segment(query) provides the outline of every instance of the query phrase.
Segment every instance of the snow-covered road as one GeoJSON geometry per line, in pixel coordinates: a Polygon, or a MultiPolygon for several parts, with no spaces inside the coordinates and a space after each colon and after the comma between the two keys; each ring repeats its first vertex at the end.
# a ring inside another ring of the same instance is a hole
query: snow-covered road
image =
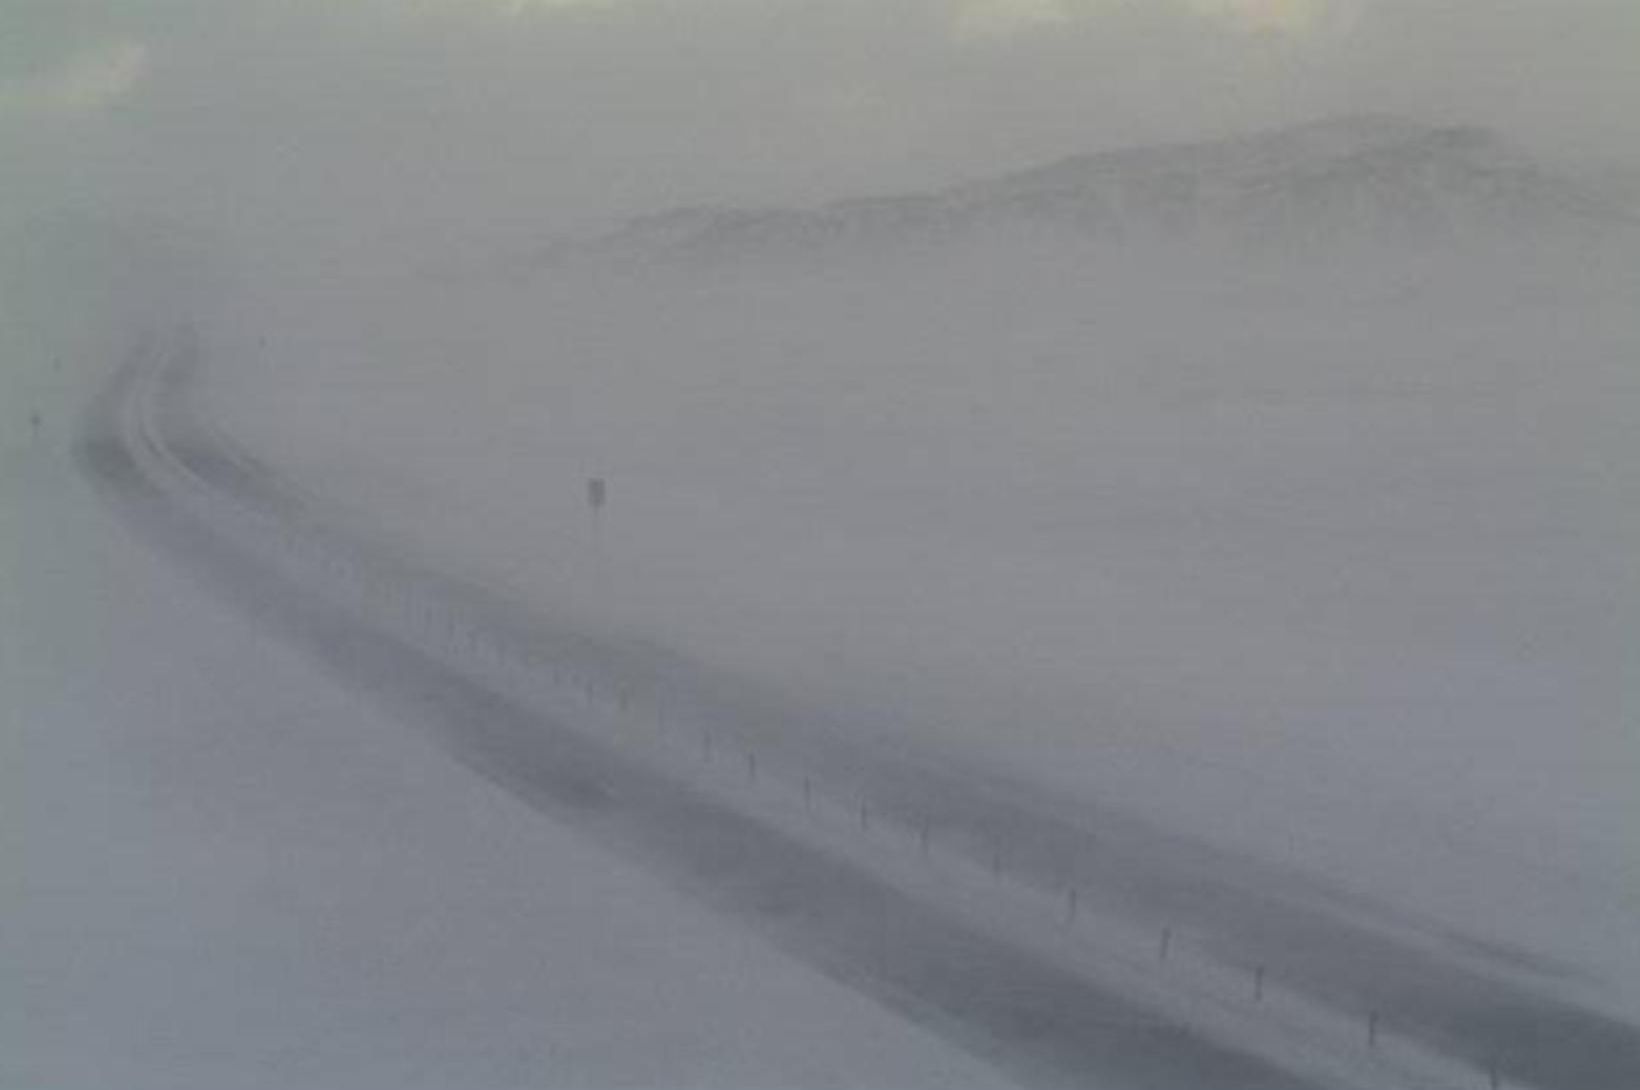
{"type": "MultiPolygon", "coordinates": [[[[38,441],[5,439],[0,466],[0,692],[0,1087],[171,1090],[577,1086],[930,1087],[1002,1085],[995,1071],[798,964],[634,866],[552,822],[454,762],[371,701],[338,684],[285,639],[250,622],[111,515],[69,458],[76,389],[60,378],[38,441]]],[[[8,379],[23,377],[35,358],[10,356],[8,379]]]]}
{"type": "Polygon", "coordinates": [[[133,522],[186,559],[206,582],[314,653],[330,671],[428,726],[447,749],[533,805],[657,871],[816,966],[986,1058],[1022,1081],[1103,1086],[1462,1085],[1631,1086],[1640,1067],[1640,1040],[1631,1028],[1553,996],[1553,982],[1377,909],[1267,867],[1170,836],[1116,813],[1063,813],[973,770],[862,749],[811,729],[767,697],[750,697],[664,650],[561,627],[427,569],[328,519],[310,499],[185,412],[184,386],[197,349],[189,337],[157,343],[106,392],[83,449],[85,466],[133,522]]]}

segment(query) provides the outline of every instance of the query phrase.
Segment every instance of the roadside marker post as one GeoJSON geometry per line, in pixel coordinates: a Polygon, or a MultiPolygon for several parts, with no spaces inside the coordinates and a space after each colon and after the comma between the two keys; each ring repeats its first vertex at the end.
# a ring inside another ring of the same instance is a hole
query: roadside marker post
{"type": "Polygon", "coordinates": [[[601,517],[608,500],[608,487],[604,477],[589,477],[586,483],[586,495],[588,507],[591,515],[595,539],[601,543],[601,517]]]}

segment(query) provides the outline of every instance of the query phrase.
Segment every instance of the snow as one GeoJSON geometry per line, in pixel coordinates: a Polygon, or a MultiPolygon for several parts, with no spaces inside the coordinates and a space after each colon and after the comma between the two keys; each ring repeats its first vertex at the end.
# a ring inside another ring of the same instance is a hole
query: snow
{"type": "Polygon", "coordinates": [[[808,971],[634,865],[616,859],[457,765],[403,723],[219,601],[145,541],[132,538],[71,466],[65,413],[102,377],[102,361],[69,359],[83,368],[73,381],[38,373],[50,357],[9,355],[12,389],[53,390],[49,440],[30,446],[9,418],[0,488],[0,615],[5,618],[0,690],[7,693],[0,742],[0,1086],[179,1088],[637,1086],[998,1086],[996,1073],[846,989],[808,971]]]}
{"type": "MultiPolygon", "coordinates": [[[[764,701],[708,708],[722,740],[797,736],[787,755],[877,752],[942,782],[983,782],[1041,815],[1109,825],[1107,843],[1200,850],[1203,900],[1255,891],[1299,918],[1322,902],[1334,921],[1562,1010],[1640,1020],[1640,851],[1632,651],[1639,610],[1633,249],[1516,240],[1472,249],[1371,244],[1279,256],[1152,240],[1040,240],[1004,229],[948,246],[634,265],[611,259],[524,275],[349,275],[336,265],[252,268],[205,291],[197,281],[118,310],[190,313],[206,336],[197,414],[313,498],[316,526],[402,551],[604,648],[663,647],[764,701]],[[609,482],[598,528],[585,508],[589,478],[609,482]]],[[[884,999],[881,982],[820,974],[731,911],[712,913],[633,853],[608,855],[571,820],[549,820],[406,727],[414,716],[355,692],[131,534],[69,465],[77,412],[132,342],[132,326],[34,302],[7,330],[0,507],[3,733],[0,1085],[983,1086],[1002,1076],[939,1039],[929,996],[884,999]]],[[[1271,1004],[1248,1006],[1246,947],[1181,926],[1174,967],[1160,977],[1149,956],[1163,919],[1125,915],[1142,893],[1088,889],[1063,935],[1064,889],[1031,873],[997,884],[960,829],[941,828],[919,863],[915,804],[889,801],[864,839],[858,781],[821,782],[829,825],[798,806],[792,766],[700,769],[693,735],[686,751],[640,752],[750,822],[907,896],[905,960],[950,917],[1042,963],[1066,964],[1167,1018],[1331,1084],[1392,1080],[1360,1054],[1361,1016],[1288,988],[1301,966],[1273,966],[1271,1004]]],[[[430,652],[593,735],[632,730],[634,715],[544,691],[501,628],[430,652]]],[[[1403,126],[1373,119],[1247,152],[1258,169],[1344,153],[1393,199],[1406,179],[1372,166],[1403,126]]],[[[246,546],[345,602],[358,593],[317,541],[246,546]]],[[[1396,1060],[1438,1085],[1483,1078],[1480,1057],[1430,1056],[1397,1027],[1396,1060]]],[[[1472,134],[1454,141],[1462,163],[1540,177],[1472,134]]],[[[1462,207],[1468,171],[1413,173],[1462,207]]],[[[1212,176],[1223,149],[1168,152],[1212,176]]],[[[598,664],[616,687],[639,654],[598,664]]],[[[686,236],[712,214],[659,221],[686,236]]],[[[882,222],[870,208],[844,235],[882,222]]]]}
{"type": "MultiPolygon", "coordinates": [[[[1398,264],[1291,271],[1052,264],[960,267],[914,277],[904,268],[642,276],[593,284],[394,288],[295,326],[278,312],[244,318],[247,329],[274,331],[265,363],[211,374],[210,416],[371,522],[537,606],[614,619],[829,708],[859,734],[945,746],[1069,798],[1095,797],[1328,877],[1466,932],[1579,967],[1600,1003],[1635,1009],[1633,784],[1640,756],[1625,707],[1624,635],[1634,616],[1632,493],[1624,455],[1636,402],[1625,368],[1635,333],[1619,280],[1585,268],[1398,264]],[[581,491],[591,474],[610,478],[602,569],[594,556],[581,491]]],[[[228,324],[223,355],[250,335],[228,324]]]]}

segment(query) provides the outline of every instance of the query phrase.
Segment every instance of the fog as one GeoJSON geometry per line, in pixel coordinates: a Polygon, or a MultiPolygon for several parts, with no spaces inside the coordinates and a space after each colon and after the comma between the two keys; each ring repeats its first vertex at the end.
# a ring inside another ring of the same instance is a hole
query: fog
{"type": "Polygon", "coordinates": [[[0,1086],[1631,1086],[1640,1071],[1640,738],[1636,734],[1640,208],[1640,16],[1631,4],[1279,0],[508,0],[10,2],[0,14],[0,429],[0,846],[0,1086]]]}
{"type": "Polygon", "coordinates": [[[1339,114],[1381,112],[1495,128],[1537,150],[1622,170],[1640,162],[1633,49],[1640,17],[1622,0],[1421,3],[1417,0],[873,0],[581,0],[10,0],[0,72],[0,136],[11,149],[3,208],[137,209],[308,253],[322,241],[442,238],[450,244],[552,233],[683,203],[785,204],[936,185],[1096,149],[1192,139],[1339,114]]]}

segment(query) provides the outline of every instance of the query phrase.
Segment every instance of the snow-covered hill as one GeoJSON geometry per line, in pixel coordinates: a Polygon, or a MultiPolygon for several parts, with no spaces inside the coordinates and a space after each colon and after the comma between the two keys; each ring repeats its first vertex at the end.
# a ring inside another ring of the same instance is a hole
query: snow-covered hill
{"type": "Polygon", "coordinates": [[[595,240],[550,248],[548,263],[571,258],[737,257],[806,254],[844,249],[915,249],[1018,236],[1106,242],[1135,239],[1226,243],[1272,248],[1351,242],[1452,242],[1484,238],[1596,237],[1635,225],[1633,213],[1572,178],[1557,174],[1488,130],[1466,127],[1438,127],[1376,115],[1327,120],[1247,136],[1201,143],[1111,151],[1079,156],[1029,170],[932,192],[852,200],[810,209],[683,209],[639,219],[595,240]]]}

